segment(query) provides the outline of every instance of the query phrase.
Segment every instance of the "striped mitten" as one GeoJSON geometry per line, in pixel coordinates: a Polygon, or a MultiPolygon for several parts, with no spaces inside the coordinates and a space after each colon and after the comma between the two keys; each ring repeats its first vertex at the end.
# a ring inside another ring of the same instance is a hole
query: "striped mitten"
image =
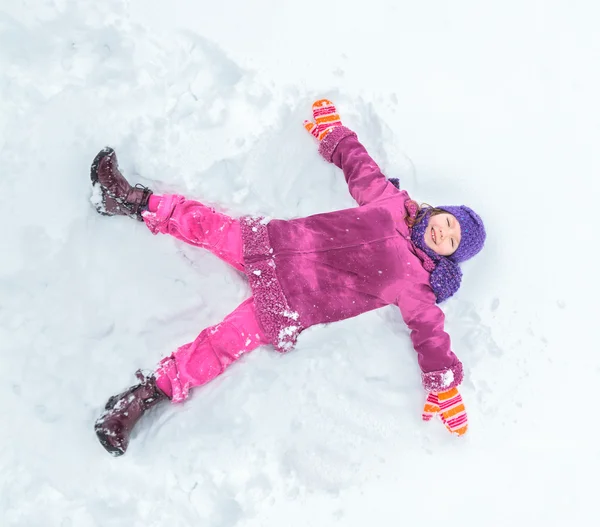
{"type": "Polygon", "coordinates": [[[304,128],[320,141],[330,132],[336,127],[342,125],[340,118],[334,105],[332,102],[326,99],[321,99],[313,103],[312,109],[315,122],[306,120],[304,122],[304,128]]]}
{"type": "Polygon", "coordinates": [[[468,423],[466,411],[462,398],[456,387],[443,392],[430,392],[425,403],[422,416],[423,420],[428,421],[437,413],[446,427],[452,434],[462,435],[466,433],[468,427],[468,423]]]}

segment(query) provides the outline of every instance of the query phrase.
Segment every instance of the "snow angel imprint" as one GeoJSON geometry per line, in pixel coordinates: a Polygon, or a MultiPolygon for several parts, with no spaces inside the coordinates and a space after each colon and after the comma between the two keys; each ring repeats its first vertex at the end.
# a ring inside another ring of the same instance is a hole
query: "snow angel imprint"
{"type": "Polygon", "coordinates": [[[202,330],[196,339],[165,357],[150,376],[137,372],[139,383],[109,399],[94,428],[103,447],[113,455],[125,454],[132,429],[148,409],[167,400],[177,404],[188,398],[190,390],[214,379],[246,352],[267,344],[284,353],[293,348],[300,333],[313,325],[343,320],[391,304],[397,305],[410,330],[426,393],[423,420],[438,415],[450,432],[461,435],[467,431],[467,416],[458,388],[463,379],[463,366],[451,348],[450,338],[444,330],[444,315],[437,304],[457,292],[463,275],[458,264],[480,252],[485,240],[485,229],[479,216],[467,206],[419,207],[397,181],[387,179],[351,130],[343,126],[334,105],[326,99],[313,103],[314,121],[305,121],[304,126],[319,142],[319,151],[323,158],[341,168],[357,207],[290,220],[266,220],[259,217],[232,218],[196,201],[177,195],[157,195],[143,186],[131,187],[119,170],[114,150],[107,148],[98,153],[90,169],[93,188],[92,202],[100,214],[129,216],[143,222],[152,233],[169,234],[191,245],[207,249],[247,276],[253,294],[217,325],[202,330]]]}

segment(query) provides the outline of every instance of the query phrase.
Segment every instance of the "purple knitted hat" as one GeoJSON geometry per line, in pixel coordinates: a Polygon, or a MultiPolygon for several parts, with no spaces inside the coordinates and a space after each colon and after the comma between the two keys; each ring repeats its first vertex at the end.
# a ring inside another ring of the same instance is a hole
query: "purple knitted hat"
{"type": "Polygon", "coordinates": [[[436,253],[425,244],[424,234],[428,224],[431,211],[421,212],[422,217],[411,231],[411,241],[434,262],[435,266],[430,275],[430,283],[436,297],[437,304],[453,295],[459,289],[462,277],[462,272],[458,264],[477,254],[483,247],[486,235],[482,220],[473,210],[465,206],[444,206],[439,208],[451,214],[457,218],[461,227],[461,240],[456,251],[448,257],[442,256],[436,253]]]}
{"type": "Polygon", "coordinates": [[[465,261],[476,255],[483,247],[486,237],[486,232],[481,218],[471,208],[464,206],[445,206],[437,207],[455,216],[461,226],[461,240],[457,249],[453,254],[447,258],[457,263],[465,261]]]}

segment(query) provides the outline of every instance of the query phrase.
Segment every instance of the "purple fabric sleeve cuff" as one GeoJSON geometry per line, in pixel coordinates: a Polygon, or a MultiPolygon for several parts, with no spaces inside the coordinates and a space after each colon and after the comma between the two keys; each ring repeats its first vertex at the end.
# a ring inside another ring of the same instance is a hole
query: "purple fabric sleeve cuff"
{"type": "Polygon", "coordinates": [[[424,373],[422,373],[422,382],[425,389],[429,392],[439,392],[447,390],[460,385],[464,376],[462,363],[458,361],[451,367],[445,370],[441,370],[424,373]]]}
{"type": "Polygon", "coordinates": [[[333,130],[324,137],[319,146],[319,153],[324,157],[326,161],[331,162],[335,150],[340,142],[345,138],[349,136],[356,136],[356,134],[351,130],[343,126],[335,126],[333,130]]]}

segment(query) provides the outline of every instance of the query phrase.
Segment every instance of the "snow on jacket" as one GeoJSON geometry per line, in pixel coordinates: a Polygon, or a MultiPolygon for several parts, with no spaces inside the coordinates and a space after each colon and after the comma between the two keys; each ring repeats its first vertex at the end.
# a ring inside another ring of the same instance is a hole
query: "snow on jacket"
{"type": "Polygon", "coordinates": [[[411,332],[411,340],[417,353],[425,390],[437,391],[459,385],[463,377],[462,365],[451,349],[449,336],[444,330],[444,314],[438,306],[429,281],[429,274],[423,267],[412,246],[409,229],[405,221],[405,202],[409,197],[406,191],[397,189],[386,178],[352,131],[344,127],[338,127],[321,141],[320,151],[324,158],[342,169],[351,194],[358,203],[358,207],[288,220],[269,220],[247,217],[241,219],[244,250],[244,265],[254,297],[260,322],[273,345],[280,351],[287,351],[293,347],[300,332],[313,325],[347,319],[368,311],[392,304],[397,305],[411,332]]]}

